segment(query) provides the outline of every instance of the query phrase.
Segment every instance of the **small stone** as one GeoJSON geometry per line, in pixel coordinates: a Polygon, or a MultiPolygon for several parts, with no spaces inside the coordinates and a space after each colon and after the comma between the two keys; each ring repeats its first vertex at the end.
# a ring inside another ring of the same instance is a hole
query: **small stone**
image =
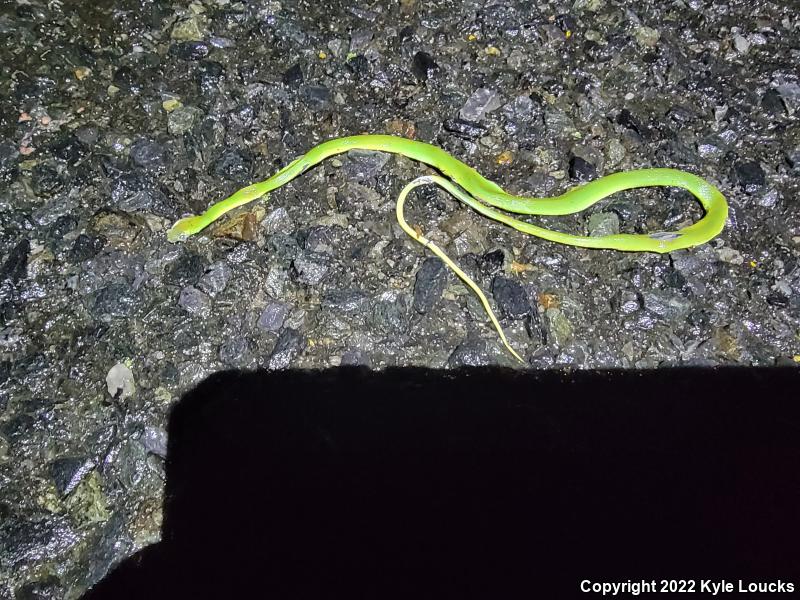
{"type": "Polygon", "coordinates": [[[130,157],[135,164],[140,167],[147,170],[158,170],[164,167],[166,163],[164,146],[152,140],[144,139],[139,139],[130,146],[130,157]]]}
{"type": "Polygon", "coordinates": [[[761,105],[766,113],[774,117],[781,117],[786,111],[786,107],[780,93],[775,89],[769,89],[764,95],[761,100],[761,105]]]}
{"type": "Polygon", "coordinates": [[[213,297],[217,294],[221,293],[225,289],[233,271],[227,263],[221,261],[213,264],[209,267],[198,281],[197,287],[213,297]]]}
{"type": "Polygon", "coordinates": [[[569,174],[570,178],[578,181],[585,182],[594,179],[597,175],[597,171],[595,166],[589,162],[578,156],[574,156],[570,159],[569,168],[569,174]]]}
{"type": "Polygon", "coordinates": [[[368,307],[370,300],[369,295],[362,291],[358,290],[335,290],[324,295],[321,301],[321,306],[324,308],[350,314],[357,313],[364,310],[368,307]]]}
{"type": "Polygon", "coordinates": [[[555,345],[561,347],[565,346],[572,336],[573,332],[573,328],[570,322],[560,309],[554,307],[546,310],[545,312],[549,326],[549,334],[555,345]]]}
{"type": "Polygon", "coordinates": [[[205,26],[205,19],[202,15],[192,14],[191,15],[177,22],[173,28],[170,35],[173,40],[180,41],[201,41],[203,38],[203,30],[205,26]]]}
{"type": "Polygon", "coordinates": [[[330,270],[329,261],[331,260],[325,255],[311,252],[307,252],[295,258],[292,262],[292,273],[295,279],[299,282],[308,285],[317,285],[323,281],[327,276],[330,270]]]}
{"type": "Polygon", "coordinates": [[[459,117],[465,121],[476,122],[480,122],[486,114],[494,111],[502,106],[502,99],[496,90],[485,88],[479,88],[471,95],[459,113],[459,117]]]}
{"type": "Polygon", "coordinates": [[[518,280],[499,275],[494,278],[492,285],[492,291],[494,299],[502,315],[514,319],[521,319],[532,313],[533,308],[523,286],[518,280]]]}
{"type": "Polygon", "coordinates": [[[192,286],[186,286],[181,290],[178,301],[179,306],[180,306],[189,313],[204,318],[210,314],[211,308],[211,300],[207,294],[192,286]]]}
{"type": "Polygon", "coordinates": [[[738,162],[735,166],[735,173],[740,184],[747,194],[752,194],[756,192],[766,184],[765,173],[760,164],[756,161],[749,161],[745,162],[738,162]]]}
{"type": "Polygon", "coordinates": [[[201,256],[193,252],[186,251],[181,254],[168,268],[165,274],[165,282],[172,285],[196,284],[205,271],[205,259],[201,256]]]}
{"type": "Polygon", "coordinates": [[[80,234],[74,241],[69,253],[69,257],[72,262],[81,262],[97,255],[105,244],[106,240],[100,236],[90,236],[86,234],[80,234]]]}
{"type": "Polygon", "coordinates": [[[72,456],[55,459],[48,466],[48,470],[58,492],[62,496],[67,496],[76,488],[81,481],[95,466],[94,462],[90,457],[72,456]]]}
{"type": "Polygon", "coordinates": [[[228,339],[220,345],[218,356],[222,363],[234,368],[246,368],[252,365],[253,359],[248,341],[246,338],[235,336],[228,339]]]}
{"type": "Polygon", "coordinates": [[[168,122],[168,131],[174,135],[181,135],[191,130],[196,120],[202,115],[202,111],[196,107],[182,106],[169,113],[168,122]]]}
{"type": "Polygon", "coordinates": [[[267,368],[273,370],[279,370],[288,368],[294,359],[302,353],[305,348],[306,342],[304,336],[297,330],[290,328],[286,328],[279,336],[274,348],[267,361],[267,368]]]}
{"type": "Polygon", "coordinates": [[[487,131],[487,129],[477,123],[475,123],[461,119],[446,120],[443,125],[445,130],[463,139],[470,140],[475,140],[485,135],[487,131]]]}
{"type": "Polygon", "coordinates": [[[245,183],[250,180],[252,165],[252,158],[250,154],[237,148],[226,148],[214,164],[213,172],[217,175],[226,179],[240,183],[245,183]]]}
{"type": "Polygon", "coordinates": [[[739,34],[735,34],[733,38],[734,47],[738,53],[742,55],[747,54],[750,48],[750,43],[747,38],[739,34]]]}
{"type": "Polygon", "coordinates": [[[301,64],[297,63],[291,67],[283,73],[282,79],[283,83],[288,86],[294,86],[298,85],[304,81],[304,78],[302,69],[301,64]]]}
{"type": "Polygon", "coordinates": [[[277,207],[267,214],[265,218],[260,224],[265,234],[272,235],[277,233],[290,234],[295,230],[295,226],[287,210],[283,207],[277,207]]]}
{"type": "Polygon", "coordinates": [[[146,451],[162,458],[166,458],[168,446],[168,434],[162,427],[145,426],[141,441],[146,451]]]}
{"type": "Polygon", "coordinates": [[[344,165],[342,170],[348,179],[358,182],[363,182],[373,178],[380,172],[387,163],[390,157],[388,153],[363,150],[352,150],[347,155],[347,161],[344,165]]]}
{"type": "Polygon", "coordinates": [[[372,363],[370,356],[367,353],[360,349],[352,349],[344,352],[341,357],[340,364],[342,366],[362,366],[371,367],[372,363]]]}
{"type": "Polygon", "coordinates": [[[626,151],[624,146],[617,138],[610,138],[606,144],[605,150],[607,167],[614,167],[620,164],[626,155],[626,151]]]}
{"type": "Polygon", "coordinates": [[[488,350],[488,345],[484,340],[476,338],[469,339],[457,346],[448,359],[448,367],[451,368],[484,366],[491,364],[491,355],[488,350]]]}
{"type": "Polygon", "coordinates": [[[589,218],[588,227],[590,237],[598,237],[619,234],[620,222],[619,217],[616,213],[610,212],[593,213],[589,218]]]}
{"type": "Polygon", "coordinates": [[[275,332],[279,331],[283,326],[292,308],[289,304],[283,302],[275,301],[269,303],[264,309],[261,314],[258,321],[258,326],[266,331],[275,332]]]}
{"type": "Polygon", "coordinates": [[[169,52],[181,60],[188,61],[198,61],[207,57],[210,51],[209,45],[201,41],[184,41],[173,45],[169,52]]]}
{"type": "Polygon", "coordinates": [[[393,291],[388,291],[380,295],[375,301],[371,315],[371,324],[383,333],[391,335],[397,335],[406,331],[408,327],[408,308],[405,296],[399,294],[393,291]]]}
{"type": "Polygon", "coordinates": [[[424,314],[431,310],[434,307],[441,297],[447,284],[448,275],[446,267],[442,260],[437,257],[430,257],[425,260],[417,273],[415,281],[412,306],[418,312],[424,314]]]}
{"type": "Polygon", "coordinates": [[[136,305],[136,298],[130,285],[126,283],[113,283],[99,290],[95,296],[91,311],[96,315],[101,317],[107,315],[120,318],[128,317],[135,311],[136,305]]]}
{"type": "Polygon", "coordinates": [[[306,86],[303,90],[303,99],[313,110],[321,110],[329,104],[331,96],[330,90],[326,87],[318,85],[313,86],[306,86]]]}
{"type": "Polygon", "coordinates": [[[426,82],[433,73],[439,70],[439,66],[435,62],[430,54],[420,51],[414,55],[412,63],[412,72],[419,82],[426,82]]]}
{"type": "Polygon", "coordinates": [[[0,141],[0,176],[9,174],[15,171],[17,164],[19,155],[20,155],[16,144],[8,140],[0,141]]]}
{"type": "Polygon", "coordinates": [[[119,362],[112,367],[109,371],[106,378],[107,391],[114,399],[122,400],[134,394],[135,388],[134,376],[130,368],[124,362],[119,362]]]}
{"type": "Polygon", "coordinates": [[[27,265],[31,250],[31,245],[29,239],[21,239],[9,253],[0,270],[0,282],[8,281],[15,285],[27,276],[27,265]]]}
{"type": "Polygon", "coordinates": [[[638,44],[643,47],[649,48],[653,48],[658,44],[660,37],[660,32],[656,29],[644,26],[642,26],[636,29],[635,36],[638,44]]]}

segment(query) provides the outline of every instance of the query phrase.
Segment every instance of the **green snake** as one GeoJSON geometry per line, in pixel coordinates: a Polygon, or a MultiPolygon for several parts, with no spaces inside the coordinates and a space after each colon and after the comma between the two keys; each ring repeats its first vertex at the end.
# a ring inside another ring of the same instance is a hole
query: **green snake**
{"type": "Polygon", "coordinates": [[[481,214],[522,232],[551,241],[573,246],[645,252],[666,253],[706,243],[721,232],[727,219],[728,209],[726,199],[717,188],[698,176],[679,170],[663,168],[645,169],[611,174],[574,188],[558,196],[546,198],[521,197],[510,194],[440,148],[426,143],[389,135],[359,135],[330,140],[315,147],[267,179],[243,188],[207,209],[204,213],[179,219],[166,234],[170,242],[181,241],[199,232],[231,210],[253,201],[286,184],[327,158],[353,150],[368,150],[399,154],[432,167],[446,177],[426,176],[414,180],[402,190],[397,203],[397,218],[404,231],[442,258],[450,268],[476,292],[505,345],[517,359],[522,360],[509,344],[486,298],[474,282],[449,259],[437,246],[410,227],[403,218],[403,208],[406,195],[415,187],[426,184],[438,185],[481,214]],[[509,216],[506,212],[527,215],[563,215],[576,213],[617,192],[630,189],[656,186],[667,186],[685,189],[697,198],[705,210],[704,216],[693,224],[676,231],[663,231],[646,234],[630,234],[624,233],[596,236],[580,236],[549,230],[509,216]]]}

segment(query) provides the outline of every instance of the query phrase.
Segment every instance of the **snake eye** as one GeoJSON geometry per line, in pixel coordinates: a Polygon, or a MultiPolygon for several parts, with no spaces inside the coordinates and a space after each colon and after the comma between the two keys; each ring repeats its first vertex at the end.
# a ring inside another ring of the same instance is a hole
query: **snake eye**
{"type": "Polygon", "coordinates": [[[668,241],[676,239],[682,235],[680,233],[672,232],[655,232],[650,234],[649,233],[649,238],[661,241],[668,241]]]}

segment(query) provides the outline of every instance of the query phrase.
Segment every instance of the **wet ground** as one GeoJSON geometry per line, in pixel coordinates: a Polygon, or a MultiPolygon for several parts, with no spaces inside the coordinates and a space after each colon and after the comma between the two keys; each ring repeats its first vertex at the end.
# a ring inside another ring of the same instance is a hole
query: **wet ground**
{"type": "MultiPolygon", "coordinates": [[[[119,561],[159,537],[166,414],[182,392],[215,371],[232,368],[317,368],[341,365],[450,367],[483,364],[513,366],[474,295],[395,225],[394,200],[402,186],[427,169],[407,159],[375,153],[342,154],[184,244],[167,244],[164,232],[176,218],[202,210],[250,181],[263,179],[322,140],[359,133],[392,133],[440,145],[513,193],[550,196],[597,175],[639,167],[674,167],[691,171],[718,185],[730,202],[730,220],[722,236],[703,247],[662,256],[577,249],[540,241],[487,221],[439,192],[424,188],[411,200],[407,216],[454,257],[493,299],[511,342],[534,368],[646,368],[679,365],[774,365],[800,362],[800,34],[797,2],[660,2],[634,9],[610,0],[563,2],[324,3],[266,2],[89,2],[4,2],[0,8],[0,352],[0,598],[75,598],[119,561]]],[[[689,195],[674,191],[635,191],[616,196],[577,216],[539,219],[538,223],[572,232],[647,231],[681,227],[701,213],[689,195]]]]}

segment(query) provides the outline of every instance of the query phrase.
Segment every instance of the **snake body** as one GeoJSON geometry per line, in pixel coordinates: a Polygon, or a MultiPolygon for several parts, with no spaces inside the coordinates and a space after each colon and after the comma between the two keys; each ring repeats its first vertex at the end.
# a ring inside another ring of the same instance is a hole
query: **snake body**
{"type": "Polygon", "coordinates": [[[267,179],[243,188],[207,209],[204,213],[179,219],[167,233],[168,241],[181,241],[201,231],[229,211],[253,201],[286,184],[329,157],[353,150],[368,150],[399,154],[432,167],[447,178],[430,176],[417,179],[404,189],[398,202],[397,216],[405,231],[445,259],[448,265],[478,293],[504,343],[516,357],[520,358],[510,347],[485,298],[475,284],[438,248],[407,225],[402,216],[402,205],[408,192],[418,185],[435,183],[478,212],[522,232],[555,242],[579,247],[665,253],[706,243],[721,232],[727,219],[728,206],[725,198],[718,189],[703,179],[688,172],[665,168],[643,169],[607,175],[571,189],[559,196],[541,198],[516,196],[508,193],[475,170],[438,147],[426,143],[388,135],[358,135],[330,140],[315,147],[267,179]],[[646,234],[632,234],[622,233],[592,237],[569,234],[543,228],[510,216],[506,213],[529,215],[564,215],[583,211],[597,202],[617,192],[630,189],[656,186],[679,187],[692,193],[704,208],[705,215],[693,224],[676,231],[663,231],[646,234]]]}

